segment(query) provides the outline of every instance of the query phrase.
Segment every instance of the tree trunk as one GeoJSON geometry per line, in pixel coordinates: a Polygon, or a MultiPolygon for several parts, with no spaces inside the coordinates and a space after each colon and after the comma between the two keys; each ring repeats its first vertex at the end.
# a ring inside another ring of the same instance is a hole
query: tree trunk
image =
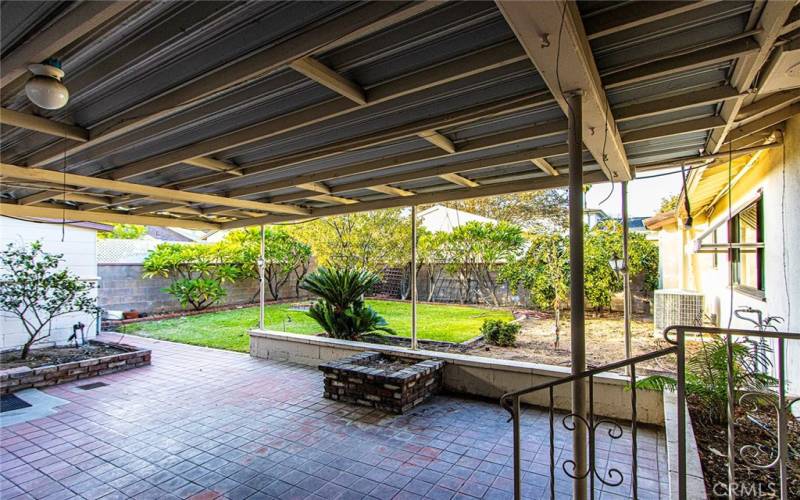
{"type": "Polygon", "coordinates": [[[31,337],[24,345],[21,352],[20,359],[27,359],[31,347],[35,340],[35,337],[31,337]]]}

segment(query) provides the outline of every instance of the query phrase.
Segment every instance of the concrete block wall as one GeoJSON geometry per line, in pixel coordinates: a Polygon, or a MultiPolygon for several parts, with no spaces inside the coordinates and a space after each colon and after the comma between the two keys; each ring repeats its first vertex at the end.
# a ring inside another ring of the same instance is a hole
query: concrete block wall
{"type": "MultiPolygon", "coordinates": [[[[101,278],[98,296],[100,307],[107,310],[135,310],[148,313],[180,311],[182,307],[178,300],[162,290],[170,285],[170,279],[156,278],[148,279],[142,277],[142,264],[98,264],[97,269],[101,278]]],[[[228,305],[249,303],[258,299],[259,284],[255,279],[226,284],[227,295],[218,305],[228,305]]],[[[296,280],[292,275],[285,285],[280,289],[279,298],[292,298],[297,297],[295,286],[296,280]]],[[[272,300],[271,295],[267,291],[267,299],[272,300]]]]}

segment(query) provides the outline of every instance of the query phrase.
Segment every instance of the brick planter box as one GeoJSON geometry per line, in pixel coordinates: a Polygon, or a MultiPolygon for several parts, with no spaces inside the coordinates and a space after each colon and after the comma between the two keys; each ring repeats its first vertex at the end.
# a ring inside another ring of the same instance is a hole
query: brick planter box
{"type": "Polygon", "coordinates": [[[407,412],[441,389],[444,361],[434,360],[426,360],[418,362],[411,361],[374,352],[367,351],[350,357],[320,365],[319,369],[324,372],[324,397],[330,399],[362,405],[400,414],[407,412]],[[376,366],[378,361],[393,362],[407,362],[404,366],[387,369],[376,366]]]}
{"type": "Polygon", "coordinates": [[[118,354],[62,364],[41,366],[36,368],[20,367],[0,370],[0,394],[6,394],[29,388],[40,388],[92,377],[126,370],[151,364],[151,351],[124,344],[112,343],[89,340],[90,344],[107,346],[126,351],[118,354]]]}

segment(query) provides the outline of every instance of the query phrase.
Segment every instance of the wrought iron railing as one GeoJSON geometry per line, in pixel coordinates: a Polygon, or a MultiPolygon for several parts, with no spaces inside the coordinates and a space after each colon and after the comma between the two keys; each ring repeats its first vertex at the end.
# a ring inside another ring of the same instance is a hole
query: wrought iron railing
{"type": "Polygon", "coordinates": [[[585,485],[589,498],[594,498],[597,483],[612,487],[623,484],[625,472],[611,466],[601,473],[596,456],[596,435],[601,424],[609,424],[608,435],[613,439],[621,438],[624,430],[617,421],[596,415],[594,411],[594,377],[600,374],[626,368],[629,379],[631,453],[630,478],[630,496],[635,499],[639,497],[638,470],[637,366],[647,361],[670,355],[676,355],[677,437],[677,498],[687,499],[686,385],[685,372],[686,362],[685,341],[687,334],[722,336],[727,346],[727,388],[728,478],[727,493],[729,498],[736,498],[736,482],[735,465],[740,460],[750,467],[778,470],[780,499],[790,499],[787,471],[790,454],[799,452],[789,448],[788,417],[792,405],[800,399],[786,397],[785,340],[800,340],[800,334],[772,331],[759,331],[686,326],[672,326],[664,330],[664,338],[670,346],[663,349],[506,394],[501,397],[501,405],[512,415],[514,440],[514,492],[516,500],[522,498],[521,400],[524,396],[541,391],[548,392],[549,438],[549,489],[551,498],[556,498],[556,479],[555,440],[556,428],[555,389],[563,384],[584,383],[588,385],[588,407],[585,415],[568,414],[561,417],[561,424],[566,431],[574,432],[582,425],[587,435],[587,466],[585,470],[578,470],[574,460],[563,460],[562,468],[565,475],[585,485]],[[765,392],[740,392],[734,387],[733,358],[734,337],[758,337],[775,339],[777,346],[775,360],[776,388],[765,392]],[[776,412],[775,447],[749,443],[736,449],[735,406],[755,397],[771,403],[776,412]],[[768,454],[767,460],[755,461],[757,456],[768,454]]]}

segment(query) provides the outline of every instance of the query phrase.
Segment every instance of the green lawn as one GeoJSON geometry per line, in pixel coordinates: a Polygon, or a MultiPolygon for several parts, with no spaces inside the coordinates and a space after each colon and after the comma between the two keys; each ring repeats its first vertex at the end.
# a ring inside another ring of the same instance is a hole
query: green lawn
{"type": "MultiPolygon", "coordinates": [[[[249,352],[248,329],[256,327],[258,323],[258,306],[180,318],[131,324],[125,327],[125,332],[159,339],[244,352],[249,352]]],[[[419,304],[418,309],[418,334],[421,339],[461,342],[478,335],[481,324],[487,319],[514,319],[509,311],[463,306],[419,304]]],[[[265,325],[267,329],[303,334],[321,333],[321,327],[303,312],[288,310],[290,304],[275,304],[266,306],[265,325]]],[[[398,335],[410,337],[410,303],[404,302],[369,300],[369,304],[383,316],[398,335]]]]}

